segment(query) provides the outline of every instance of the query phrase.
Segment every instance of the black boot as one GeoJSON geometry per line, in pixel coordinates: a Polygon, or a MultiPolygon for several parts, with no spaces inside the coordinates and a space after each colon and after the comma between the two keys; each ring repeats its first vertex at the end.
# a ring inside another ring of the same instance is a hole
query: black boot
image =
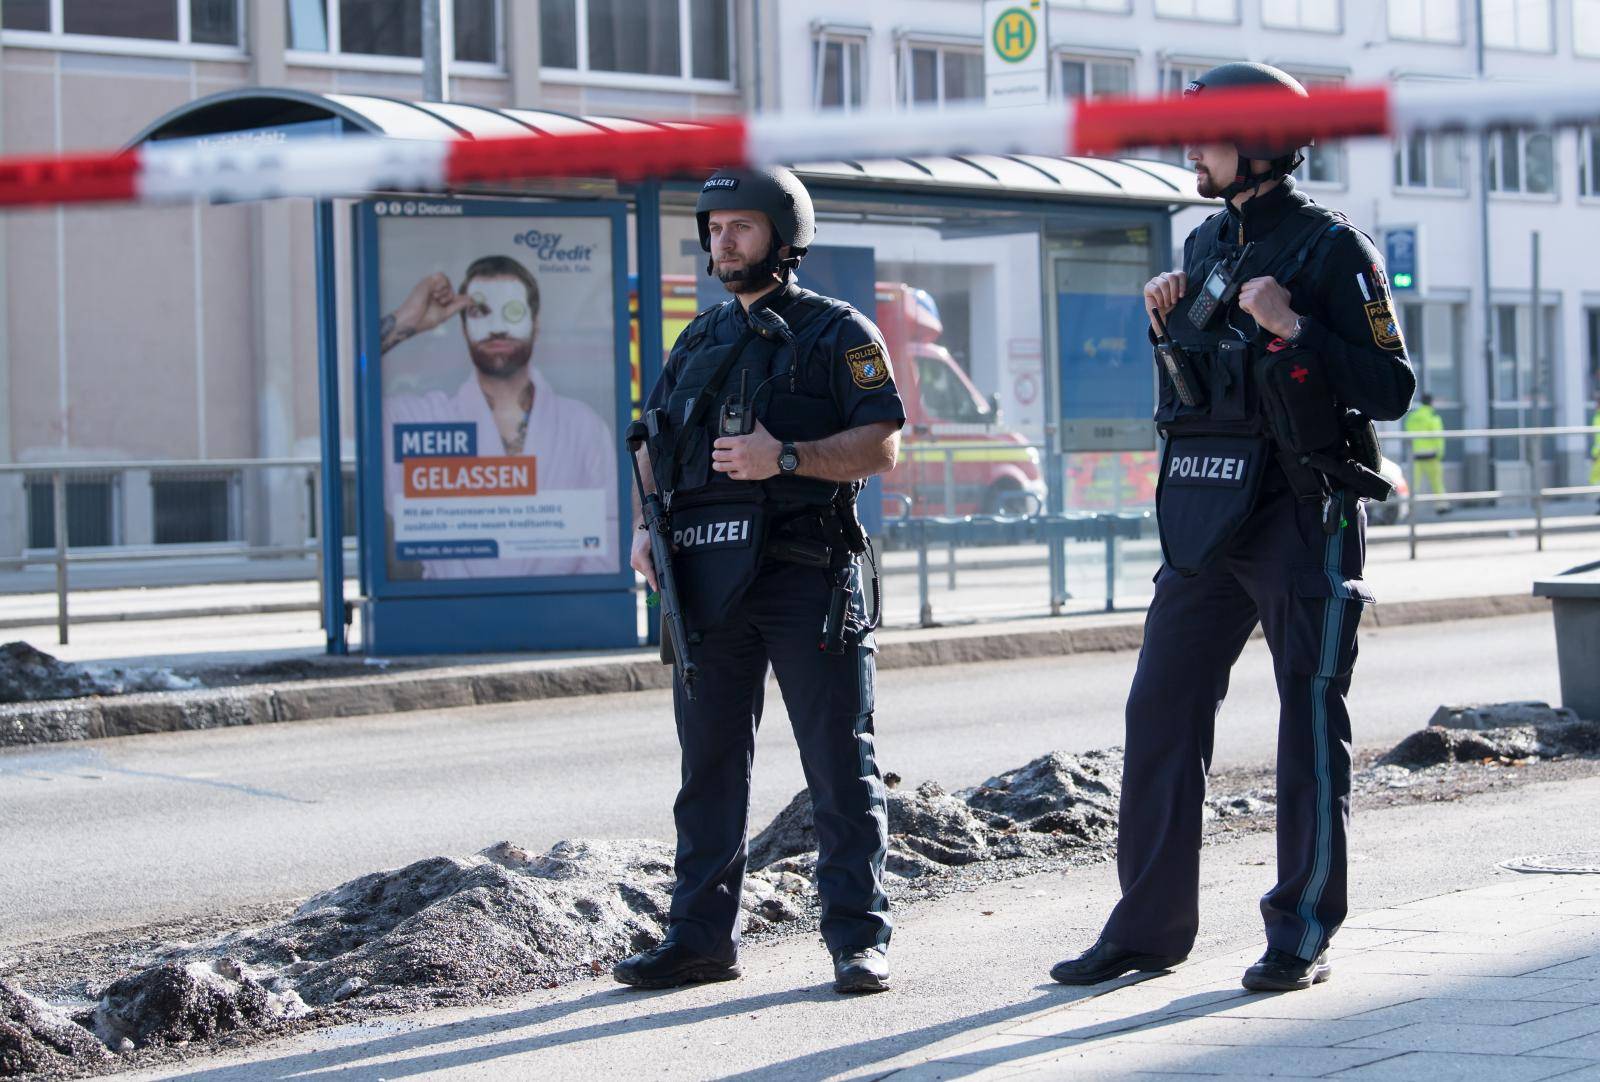
{"type": "Polygon", "coordinates": [[[656,947],[631,956],[614,967],[613,978],[620,983],[646,989],[670,988],[693,983],[735,980],[742,974],[736,962],[726,962],[692,952],[669,938],[656,947]]]}
{"type": "Polygon", "coordinates": [[[1308,961],[1276,948],[1269,948],[1259,961],[1246,970],[1242,980],[1243,987],[1255,991],[1287,991],[1302,990],[1326,981],[1331,977],[1332,968],[1325,950],[1314,960],[1308,961]]]}
{"type": "Polygon", "coordinates": [[[886,951],[880,946],[860,948],[844,948],[834,953],[835,991],[842,993],[870,993],[888,990],[890,983],[890,974],[886,951]]]}
{"type": "Polygon", "coordinates": [[[1183,962],[1187,956],[1158,955],[1127,949],[1101,939],[1081,956],[1058,963],[1049,973],[1056,982],[1071,985],[1091,985],[1103,982],[1133,971],[1151,972],[1169,969],[1183,962]]]}

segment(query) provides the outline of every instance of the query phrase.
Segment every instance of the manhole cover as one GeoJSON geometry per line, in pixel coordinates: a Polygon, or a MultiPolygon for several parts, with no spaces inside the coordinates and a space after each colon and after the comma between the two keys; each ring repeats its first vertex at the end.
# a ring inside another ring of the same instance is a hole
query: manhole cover
{"type": "Polygon", "coordinates": [[[1512,871],[1539,874],[1600,874],[1600,851],[1579,851],[1566,853],[1530,855],[1502,862],[1500,866],[1512,871]]]}

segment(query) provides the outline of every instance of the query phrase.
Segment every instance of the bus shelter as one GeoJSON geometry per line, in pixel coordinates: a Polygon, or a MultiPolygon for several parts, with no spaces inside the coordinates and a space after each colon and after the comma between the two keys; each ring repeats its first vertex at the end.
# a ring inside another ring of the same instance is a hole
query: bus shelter
{"type": "MultiPolygon", "coordinates": [[[[619,437],[677,332],[699,308],[726,296],[707,273],[693,218],[696,178],[629,185],[591,178],[429,193],[386,192],[316,204],[314,265],[304,279],[314,297],[322,460],[320,530],[327,651],[345,653],[348,608],[360,604],[365,652],[385,654],[581,649],[637,645],[640,614],[629,550],[631,472],[619,437]],[[340,370],[352,374],[359,598],[344,598],[340,370]]],[[[1016,155],[799,164],[817,205],[818,239],[800,272],[803,284],[849,301],[881,323],[908,408],[905,465],[884,482],[883,505],[916,514],[934,505],[1010,509],[1024,496],[1055,512],[1069,504],[1063,452],[1152,449],[1154,377],[1143,335],[1142,282],[1171,261],[1172,212],[1198,202],[1189,171],[1165,162],[1016,155]],[[940,457],[920,457],[918,443],[946,442],[940,457]],[[948,441],[974,440],[974,451],[951,455],[948,441]]],[[[134,140],[286,140],[314,133],[436,139],[634,129],[659,122],[255,87],[201,98],[153,122],[134,140]]]]}

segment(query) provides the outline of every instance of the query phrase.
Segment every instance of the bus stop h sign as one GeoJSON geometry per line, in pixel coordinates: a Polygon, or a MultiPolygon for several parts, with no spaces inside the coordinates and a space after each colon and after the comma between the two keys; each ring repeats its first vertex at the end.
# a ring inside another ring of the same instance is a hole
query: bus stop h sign
{"type": "Polygon", "coordinates": [[[985,0],[983,11],[985,54],[985,102],[988,107],[1040,105],[1048,103],[1049,95],[1049,52],[1047,30],[1047,5],[1040,0],[985,0]]]}

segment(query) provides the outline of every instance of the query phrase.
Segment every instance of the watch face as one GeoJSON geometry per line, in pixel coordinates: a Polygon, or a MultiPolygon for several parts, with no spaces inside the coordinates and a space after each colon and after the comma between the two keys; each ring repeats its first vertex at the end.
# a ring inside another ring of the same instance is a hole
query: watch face
{"type": "Polygon", "coordinates": [[[780,454],[778,462],[780,470],[790,472],[796,469],[798,465],[798,457],[796,452],[792,450],[785,450],[780,454]]]}

